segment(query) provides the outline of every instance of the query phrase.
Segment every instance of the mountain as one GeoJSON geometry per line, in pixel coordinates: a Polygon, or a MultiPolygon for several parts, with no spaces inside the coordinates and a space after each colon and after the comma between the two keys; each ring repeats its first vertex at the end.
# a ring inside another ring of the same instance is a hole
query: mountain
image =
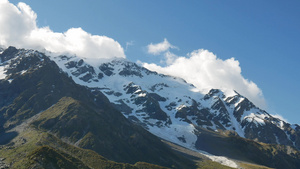
{"type": "Polygon", "coordinates": [[[203,94],[194,86],[183,79],[156,73],[140,66],[125,59],[102,60],[102,63],[96,63],[86,58],[82,59],[76,56],[55,55],[32,50],[9,48],[0,50],[0,146],[0,157],[5,158],[5,162],[16,168],[25,164],[31,167],[56,166],[60,164],[65,167],[73,165],[92,168],[99,165],[129,167],[154,168],[158,165],[174,168],[195,168],[195,164],[180,153],[172,151],[161,139],[180,145],[201,154],[207,158],[217,161],[232,167],[238,168],[240,163],[223,157],[217,157],[212,154],[275,168],[300,168],[300,151],[300,128],[298,124],[292,125],[267,113],[256,106],[249,100],[235,91],[226,94],[218,89],[211,89],[208,94],[203,94]]]}
{"type": "Polygon", "coordinates": [[[193,146],[196,141],[197,126],[203,128],[215,131],[233,131],[241,137],[250,139],[266,143],[288,145],[300,149],[300,141],[299,136],[300,126],[296,124],[292,125],[282,120],[271,115],[257,107],[249,100],[235,91],[227,96],[220,89],[211,89],[208,94],[203,95],[191,84],[186,83],[183,79],[160,74],[148,70],[124,59],[113,60],[102,64],[97,67],[91,65],[76,57],[61,56],[52,58],[60,67],[65,72],[78,84],[88,87],[92,92],[96,93],[100,90],[123,114],[123,115],[132,121],[143,126],[151,132],[168,140],[173,137],[172,141],[188,146],[193,146]],[[164,130],[172,135],[166,135],[164,130]]]}
{"type": "Polygon", "coordinates": [[[56,57],[51,57],[63,71],[67,73],[76,83],[87,87],[94,93],[102,92],[126,118],[133,122],[142,126],[156,136],[191,149],[202,149],[199,143],[202,139],[200,134],[203,129],[213,131],[220,134],[227,133],[232,136],[238,136],[243,138],[270,144],[278,144],[287,146],[299,150],[300,146],[300,127],[296,124],[292,125],[278,118],[274,117],[256,106],[249,100],[235,91],[227,95],[219,89],[211,89],[208,93],[204,95],[199,92],[196,87],[182,79],[165,75],[150,71],[140,66],[125,59],[117,59],[109,60],[97,65],[88,64],[92,62],[87,59],[82,59],[75,56],[58,56],[56,57]]]}
{"type": "Polygon", "coordinates": [[[125,166],[129,168],[137,168],[137,166],[149,165],[151,169],[160,167],[150,164],[137,162],[143,161],[168,167],[183,168],[193,168],[194,164],[190,161],[175,153],[156,137],[145,130],[141,127],[133,124],[126,119],[120,112],[116,110],[102,93],[92,94],[86,87],[78,85],[52,61],[42,53],[33,50],[17,49],[13,47],[8,47],[0,56],[1,60],[0,101],[0,119],[1,123],[0,142],[2,146],[0,152],[0,156],[5,159],[12,168],[26,168],[30,167],[37,168],[60,168],[76,166],[81,166],[78,168],[99,168],[99,163],[107,161],[104,165],[117,165],[117,163],[110,162],[101,156],[117,162],[136,164],[135,166],[120,164],[121,168],[125,166]],[[85,159],[82,154],[89,156],[96,159],[85,159]]]}

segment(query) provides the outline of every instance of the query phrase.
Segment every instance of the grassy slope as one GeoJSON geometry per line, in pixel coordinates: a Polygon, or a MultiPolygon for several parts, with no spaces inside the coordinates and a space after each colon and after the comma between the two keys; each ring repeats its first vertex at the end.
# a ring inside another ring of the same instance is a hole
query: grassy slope
{"type": "Polygon", "coordinates": [[[140,127],[131,125],[123,116],[121,116],[113,110],[102,110],[89,104],[87,104],[69,97],[64,97],[56,104],[47,110],[41,113],[38,119],[32,123],[39,129],[53,133],[58,137],[68,140],[69,143],[85,148],[93,150],[106,157],[115,161],[127,162],[134,163],[138,161],[143,161],[171,167],[173,165],[178,168],[193,167],[193,165],[190,161],[175,154],[157,138],[140,127]]]}
{"type": "MultiPolygon", "coordinates": [[[[105,164],[99,164],[100,159],[105,159],[96,153],[99,153],[110,159],[123,162],[129,162],[133,164],[138,161],[145,161],[162,165],[170,166],[173,164],[178,168],[191,168],[192,163],[171,151],[165,146],[155,137],[140,127],[134,126],[125,119],[120,112],[114,110],[105,96],[101,93],[97,96],[92,95],[88,90],[81,86],[77,85],[63,73],[59,69],[53,62],[45,57],[43,66],[37,69],[31,68],[23,75],[14,74],[9,78],[14,79],[11,83],[0,81],[0,88],[2,92],[1,95],[6,102],[1,102],[0,115],[0,120],[1,124],[5,123],[0,130],[1,132],[9,130],[25,121],[29,118],[48,108],[53,105],[55,105],[41,114],[39,119],[33,123],[38,130],[29,128],[28,130],[21,132],[15,137],[16,132],[11,132],[7,140],[3,139],[4,133],[1,133],[0,145],[7,144],[0,149],[0,157],[6,158],[5,163],[12,163],[16,166],[22,167],[30,157],[30,152],[34,157],[34,154],[42,153],[40,146],[48,145],[54,149],[48,148],[53,154],[60,155],[59,159],[67,159],[67,155],[63,155],[60,151],[65,152],[81,160],[84,164],[88,164],[93,167],[105,164]],[[81,149],[62,142],[60,138],[68,142],[92,150],[81,149]],[[57,136],[50,135],[49,132],[53,133],[57,136]],[[11,138],[15,139],[9,143],[11,138]]],[[[197,144],[202,149],[217,154],[221,152],[229,156],[242,160],[264,164],[271,166],[283,166],[291,168],[295,168],[300,159],[299,153],[289,148],[292,153],[288,156],[283,153],[287,151],[286,147],[262,144],[251,141],[233,137],[222,137],[203,133],[201,138],[197,144]]],[[[26,61],[26,65],[33,65],[36,63],[29,63],[41,59],[33,59],[26,61]]],[[[213,166],[211,162],[204,166],[213,166]]],[[[149,165],[144,163],[139,163],[140,165],[149,165]]]]}
{"type": "MultiPolygon", "coordinates": [[[[193,163],[175,154],[157,138],[145,130],[130,123],[119,111],[115,110],[106,97],[101,92],[96,96],[91,93],[84,87],[75,84],[72,80],[59,70],[55,63],[51,62],[48,58],[45,57],[41,67],[31,68],[23,75],[13,74],[10,78],[15,79],[10,83],[0,80],[0,89],[5,88],[8,93],[2,98],[6,99],[8,95],[13,102],[5,103],[0,108],[0,123],[4,124],[0,130],[1,137],[6,136],[6,140],[0,138],[0,145],[8,143],[18,132],[13,132],[8,135],[7,132],[38,113],[43,112],[40,119],[33,123],[39,129],[44,131],[43,135],[48,132],[55,134],[58,138],[63,139],[68,143],[75,144],[80,147],[93,150],[111,160],[133,164],[139,161],[143,161],[171,167],[173,165],[178,168],[191,167],[193,163]]],[[[26,146],[19,147],[13,151],[8,152],[8,155],[17,151],[21,155],[27,153],[35,148],[36,140],[26,146]]],[[[34,65],[33,61],[40,60],[27,57],[26,65],[30,64],[34,65]]],[[[24,134],[19,132],[19,136],[24,134]]],[[[15,158],[18,159],[18,153],[15,158]]],[[[35,134],[32,138],[36,138],[35,134]]]]}
{"type": "MultiPolygon", "coordinates": [[[[47,168],[51,167],[60,168],[83,168],[108,169],[112,168],[117,169],[121,169],[125,168],[132,169],[144,169],[148,168],[159,169],[163,169],[164,167],[142,162],[138,162],[134,165],[122,163],[118,163],[108,160],[101,156],[97,153],[91,150],[79,148],[66,143],[60,140],[60,139],[53,135],[39,130],[36,127],[32,126],[26,128],[25,132],[23,132],[15,138],[7,145],[3,146],[0,150],[0,157],[5,158],[5,161],[7,164],[12,163],[11,168],[25,169],[26,168],[47,168]]],[[[208,160],[204,157],[200,157],[202,158],[196,160],[199,169],[230,169],[230,167],[223,166],[215,162],[208,160]]],[[[246,165],[246,164],[242,166],[246,169],[252,169],[253,165],[246,165]]],[[[267,169],[260,166],[254,166],[254,168],[263,169],[267,169]]],[[[188,158],[196,159],[190,156],[188,158]]]]}
{"type": "Polygon", "coordinates": [[[147,163],[143,163],[139,162],[134,165],[127,164],[123,163],[117,163],[106,159],[94,151],[80,148],[70,145],[62,141],[56,137],[52,135],[35,129],[36,128],[28,127],[25,132],[22,133],[15,138],[7,145],[2,146],[0,150],[0,157],[5,158],[5,164],[12,164],[9,168],[16,168],[20,169],[24,168],[52,168],[50,167],[59,168],[100,168],[98,169],[107,168],[116,168],[141,169],[145,166],[155,169],[163,169],[164,167],[159,166],[147,163]]]}

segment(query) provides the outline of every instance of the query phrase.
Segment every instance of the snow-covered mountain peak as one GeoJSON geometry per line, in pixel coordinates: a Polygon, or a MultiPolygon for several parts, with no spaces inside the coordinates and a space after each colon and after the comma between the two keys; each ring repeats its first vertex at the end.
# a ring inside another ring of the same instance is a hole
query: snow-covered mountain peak
{"type": "MultiPolygon", "coordinates": [[[[171,141],[189,147],[195,143],[197,139],[197,127],[215,131],[231,130],[236,132],[239,136],[247,138],[254,139],[269,143],[283,143],[283,141],[277,141],[275,138],[279,137],[278,132],[273,134],[271,141],[265,139],[263,133],[274,128],[278,128],[283,132],[285,124],[257,107],[245,97],[235,91],[222,91],[219,89],[211,89],[205,96],[201,93],[191,84],[186,83],[184,79],[158,74],[125,59],[113,59],[104,61],[100,65],[94,66],[87,63],[82,59],[75,57],[60,56],[52,59],[58,64],[61,69],[69,74],[76,83],[90,88],[94,92],[100,91],[104,93],[113,104],[131,121],[141,125],[152,133],[171,141]]],[[[289,127],[289,130],[296,130],[296,127],[293,128],[289,127]]],[[[288,145],[294,145],[291,141],[288,145]]],[[[290,135],[285,138],[290,139],[290,135]]]]}
{"type": "MultiPolygon", "coordinates": [[[[250,100],[235,91],[223,91],[219,89],[211,89],[208,93],[204,95],[200,92],[191,84],[189,84],[182,79],[157,73],[140,66],[125,59],[116,59],[104,60],[101,64],[95,65],[89,64],[85,59],[74,56],[63,55],[57,56],[52,55],[48,57],[53,61],[78,84],[85,86],[93,93],[97,93],[102,92],[124,116],[133,122],[142,126],[154,134],[162,138],[192,149],[197,149],[196,144],[198,137],[199,129],[203,129],[222,133],[226,130],[233,132],[242,137],[268,143],[281,144],[293,146],[300,148],[300,127],[297,125],[291,125],[282,120],[271,115],[255,106],[250,100]]],[[[36,67],[43,66],[43,59],[46,55],[37,51],[30,50],[18,49],[12,47],[5,50],[0,55],[1,60],[0,67],[0,78],[3,80],[13,80],[13,74],[20,74],[25,73],[36,67]]]]}
{"type": "Polygon", "coordinates": [[[27,72],[29,70],[35,69],[41,66],[43,63],[45,55],[37,51],[33,50],[17,49],[14,47],[9,47],[0,54],[0,80],[3,79],[9,79],[10,83],[13,79],[13,76],[17,74],[23,74],[27,72]]]}
{"type": "Polygon", "coordinates": [[[0,54],[2,54],[5,49],[5,48],[0,45],[0,54]]]}
{"type": "Polygon", "coordinates": [[[188,84],[182,79],[164,75],[149,70],[125,59],[113,59],[107,62],[104,62],[96,67],[89,64],[84,61],[84,60],[77,57],[60,56],[51,58],[66,72],[78,83],[88,87],[98,87],[100,86],[105,87],[104,81],[117,82],[121,85],[120,86],[126,85],[130,82],[134,81],[138,85],[146,85],[144,90],[149,90],[153,92],[156,90],[160,90],[168,88],[172,83],[173,87],[181,88],[183,87],[191,91],[195,90],[195,86],[188,84]],[[168,81],[168,85],[163,82],[168,81]]]}
{"type": "Polygon", "coordinates": [[[204,96],[204,100],[206,100],[212,97],[226,98],[224,97],[226,97],[224,93],[219,89],[212,89],[204,96]]]}

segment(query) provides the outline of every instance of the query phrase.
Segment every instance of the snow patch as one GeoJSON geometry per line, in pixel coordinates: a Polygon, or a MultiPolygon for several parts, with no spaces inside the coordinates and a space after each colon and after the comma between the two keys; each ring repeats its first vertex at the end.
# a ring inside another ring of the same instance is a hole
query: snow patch
{"type": "Polygon", "coordinates": [[[279,124],[280,129],[284,130],[284,122],[282,121],[280,121],[279,124]]]}
{"type": "Polygon", "coordinates": [[[235,129],[234,131],[241,137],[245,138],[245,134],[243,129],[241,125],[234,116],[233,111],[233,109],[229,110],[228,110],[230,118],[231,125],[231,129],[235,128],[233,129],[235,129]]]}
{"type": "Polygon", "coordinates": [[[146,93],[141,93],[137,95],[140,97],[146,97],[146,93]]]}
{"type": "MultiPolygon", "coordinates": [[[[236,107],[243,101],[246,99],[244,98],[239,98],[239,100],[233,105],[236,107]]],[[[239,106],[239,108],[240,108],[240,107],[239,106]]]]}
{"type": "Polygon", "coordinates": [[[187,106],[183,104],[177,107],[176,108],[177,111],[182,109],[183,108],[187,107],[187,106]]]}
{"type": "Polygon", "coordinates": [[[206,153],[200,153],[204,155],[213,161],[217,162],[223,165],[234,168],[238,168],[239,167],[235,162],[231,160],[226,157],[222,156],[218,156],[212,155],[208,153],[204,152],[206,153]]]}
{"type": "Polygon", "coordinates": [[[197,137],[194,133],[195,128],[194,127],[193,125],[189,124],[186,123],[177,119],[174,119],[173,124],[172,124],[169,126],[160,127],[154,126],[149,128],[149,131],[155,135],[159,137],[172,142],[183,146],[190,149],[195,149],[195,142],[197,141],[197,137]],[[184,141],[179,139],[179,138],[183,137],[184,139],[184,141]]]}
{"type": "Polygon", "coordinates": [[[22,75],[28,71],[26,70],[22,70],[21,72],[21,76],[22,75]]]}
{"type": "Polygon", "coordinates": [[[264,119],[265,117],[265,115],[261,114],[262,115],[251,113],[250,114],[244,117],[244,119],[248,121],[249,122],[253,122],[257,125],[255,126],[261,125],[259,126],[265,125],[264,119]]]}
{"type": "Polygon", "coordinates": [[[5,79],[7,75],[4,73],[6,73],[5,68],[5,66],[0,66],[0,80],[5,79]]]}

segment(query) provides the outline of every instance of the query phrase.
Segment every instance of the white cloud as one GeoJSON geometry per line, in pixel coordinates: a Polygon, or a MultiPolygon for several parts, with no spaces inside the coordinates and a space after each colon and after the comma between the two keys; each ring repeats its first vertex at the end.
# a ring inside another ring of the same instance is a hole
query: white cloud
{"type": "Polygon", "coordinates": [[[157,55],[163,52],[167,52],[169,49],[173,48],[177,48],[177,47],[172,45],[168,42],[166,38],[165,37],[164,41],[156,44],[152,44],[152,43],[147,46],[148,52],[148,53],[152,54],[157,55]]]}
{"type": "Polygon", "coordinates": [[[134,44],[134,42],[132,41],[128,41],[130,42],[126,42],[126,46],[125,50],[126,52],[129,46],[133,46],[134,44]]]}
{"type": "Polygon", "coordinates": [[[143,66],[149,69],[157,72],[174,76],[180,77],[184,79],[188,82],[193,84],[203,93],[207,93],[210,89],[215,88],[223,90],[225,93],[230,94],[234,90],[245,96],[253,102],[258,106],[262,108],[266,107],[264,98],[262,92],[255,83],[244,78],[241,74],[241,68],[238,61],[233,58],[225,60],[221,60],[215,55],[207,50],[199,49],[191,53],[186,57],[177,57],[173,60],[169,60],[169,65],[164,67],[157,65],[153,63],[152,64],[144,63],[143,66]]]}
{"type": "MultiPolygon", "coordinates": [[[[12,4],[7,0],[0,0],[0,45],[8,46],[11,45],[20,48],[46,49],[46,50],[57,53],[68,53],[75,54],[80,57],[88,58],[94,62],[101,59],[117,57],[121,58],[125,58],[124,50],[119,43],[111,38],[104,36],[92,35],[79,28],[71,28],[63,33],[53,31],[48,27],[39,28],[36,23],[37,15],[30,7],[24,3],[20,3],[16,6],[12,4]]],[[[244,78],[241,74],[241,69],[238,61],[232,58],[225,60],[218,59],[214,54],[206,50],[198,50],[193,52],[186,57],[179,57],[168,50],[176,48],[165,39],[160,43],[148,45],[148,53],[156,55],[164,53],[165,59],[168,66],[162,67],[155,64],[149,64],[145,63],[144,66],[150,69],[162,73],[181,77],[198,87],[201,91],[206,92],[212,88],[219,88],[225,91],[233,89],[246,96],[256,104],[260,106],[264,105],[265,103],[262,93],[255,83],[244,78]]],[[[132,44],[129,42],[126,47],[132,44]]]]}
{"type": "Polygon", "coordinates": [[[15,46],[19,48],[31,48],[40,50],[45,49],[52,52],[59,53],[66,53],[75,54],[80,57],[95,59],[111,58],[116,57],[125,58],[124,50],[118,42],[111,38],[104,36],[92,35],[86,32],[80,28],[71,28],[64,33],[54,32],[48,27],[39,28],[36,24],[37,15],[30,7],[24,3],[20,3],[16,6],[10,3],[6,0],[1,0],[0,5],[0,44],[7,46],[15,46]]]}
{"type": "Polygon", "coordinates": [[[287,123],[291,123],[281,115],[279,114],[271,114],[272,116],[281,120],[287,123]]]}
{"type": "Polygon", "coordinates": [[[173,53],[172,53],[168,51],[166,53],[165,51],[164,58],[165,56],[165,61],[162,60],[161,63],[166,63],[168,65],[172,64],[178,57],[178,56],[173,53]]]}

